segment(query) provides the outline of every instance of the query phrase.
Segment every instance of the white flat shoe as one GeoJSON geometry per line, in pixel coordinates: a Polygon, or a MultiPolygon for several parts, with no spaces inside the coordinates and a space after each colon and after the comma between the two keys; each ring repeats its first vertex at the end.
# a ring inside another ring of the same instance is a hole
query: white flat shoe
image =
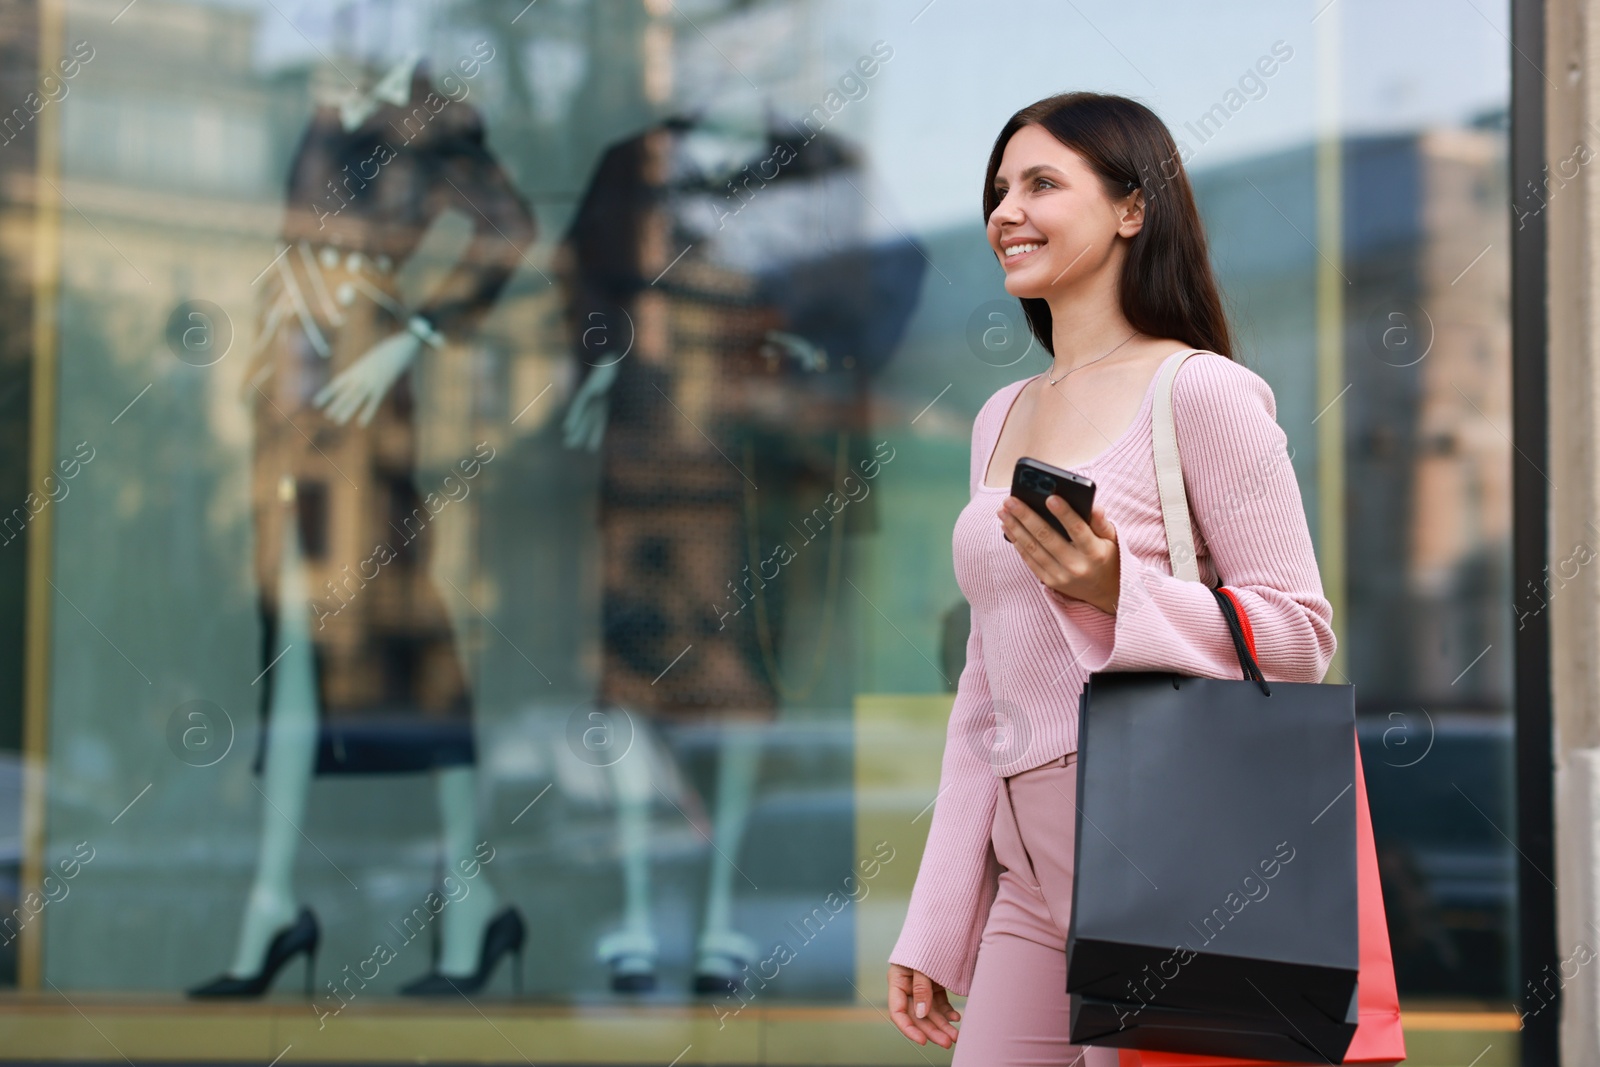
{"type": "Polygon", "coordinates": [[[760,958],[760,949],[753,939],[735,930],[729,929],[703,933],[697,945],[697,955],[693,983],[694,992],[723,994],[735,991],[749,966],[760,958]]]}
{"type": "Polygon", "coordinates": [[[659,942],[653,933],[639,931],[619,930],[603,936],[597,944],[597,958],[610,967],[612,990],[616,992],[649,992],[657,985],[656,964],[659,953],[659,942]]]}

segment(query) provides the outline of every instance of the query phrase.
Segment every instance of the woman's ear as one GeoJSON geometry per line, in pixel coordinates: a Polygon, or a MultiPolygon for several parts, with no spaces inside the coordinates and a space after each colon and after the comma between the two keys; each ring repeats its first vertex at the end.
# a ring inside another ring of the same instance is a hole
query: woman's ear
{"type": "Polygon", "coordinates": [[[1143,190],[1138,188],[1118,203],[1119,219],[1118,235],[1130,238],[1142,230],[1145,203],[1143,190]]]}

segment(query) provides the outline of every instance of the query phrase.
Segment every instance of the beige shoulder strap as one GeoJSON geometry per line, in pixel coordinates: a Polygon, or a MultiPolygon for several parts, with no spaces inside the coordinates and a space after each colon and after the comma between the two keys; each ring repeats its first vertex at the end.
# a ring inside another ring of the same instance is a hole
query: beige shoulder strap
{"type": "Polygon", "coordinates": [[[1153,401],[1152,420],[1153,447],[1158,491],[1173,573],[1180,580],[1200,581],[1193,535],[1178,449],[1173,408],[1173,385],[1177,371],[1197,349],[1171,356],[1158,371],[1153,401]]]}

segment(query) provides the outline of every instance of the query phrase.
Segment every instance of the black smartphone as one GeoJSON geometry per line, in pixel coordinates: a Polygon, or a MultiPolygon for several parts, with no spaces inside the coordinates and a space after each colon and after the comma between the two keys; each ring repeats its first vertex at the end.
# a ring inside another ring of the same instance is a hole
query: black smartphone
{"type": "Polygon", "coordinates": [[[1095,492],[1095,484],[1091,479],[1053,466],[1029,457],[1022,457],[1017,461],[1014,471],[1011,494],[1028,505],[1067,540],[1071,540],[1059,519],[1047,508],[1046,501],[1050,495],[1060,495],[1072,509],[1087,522],[1090,518],[1095,492]]]}

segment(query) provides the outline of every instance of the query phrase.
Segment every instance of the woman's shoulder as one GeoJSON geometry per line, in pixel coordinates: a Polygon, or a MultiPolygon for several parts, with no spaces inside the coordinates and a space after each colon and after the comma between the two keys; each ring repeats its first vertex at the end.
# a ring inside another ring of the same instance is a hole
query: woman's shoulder
{"type": "Polygon", "coordinates": [[[1186,422],[1198,427],[1209,425],[1221,431],[1227,427],[1219,423],[1218,416],[1250,417],[1263,410],[1267,418],[1276,421],[1275,397],[1269,383],[1258,373],[1236,360],[1209,350],[1198,350],[1183,361],[1174,378],[1173,390],[1175,419],[1181,429],[1186,422]]]}

